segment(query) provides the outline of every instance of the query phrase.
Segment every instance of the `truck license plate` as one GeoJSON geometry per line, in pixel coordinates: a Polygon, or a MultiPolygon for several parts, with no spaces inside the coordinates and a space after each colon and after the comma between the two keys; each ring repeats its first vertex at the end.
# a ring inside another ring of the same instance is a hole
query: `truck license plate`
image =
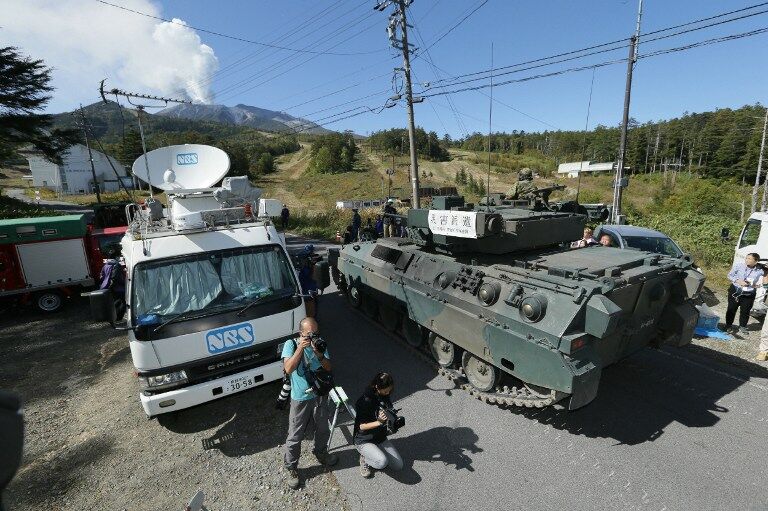
{"type": "Polygon", "coordinates": [[[255,386],[255,382],[253,377],[247,376],[242,376],[231,380],[227,383],[224,389],[225,393],[232,393],[239,392],[244,390],[255,386]]]}

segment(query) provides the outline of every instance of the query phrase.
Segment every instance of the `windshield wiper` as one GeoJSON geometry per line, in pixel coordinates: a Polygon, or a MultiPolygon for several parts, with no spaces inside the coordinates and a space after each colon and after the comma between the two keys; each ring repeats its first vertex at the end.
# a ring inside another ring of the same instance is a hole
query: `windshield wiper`
{"type": "Polygon", "coordinates": [[[236,316],[240,317],[243,314],[249,309],[254,306],[265,301],[271,301],[275,299],[283,298],[288,295],[285,293],[278,294],[272,293],[257,298],[250,302],[237,312],[236,316]]]}
{"type": "Polygon", "coordinates": [[[167,325],[182,319],[186,319],[186,317],[193,311],[186,311],[173,316],[153,329],[153,333],[156,333],[167,325]]]}

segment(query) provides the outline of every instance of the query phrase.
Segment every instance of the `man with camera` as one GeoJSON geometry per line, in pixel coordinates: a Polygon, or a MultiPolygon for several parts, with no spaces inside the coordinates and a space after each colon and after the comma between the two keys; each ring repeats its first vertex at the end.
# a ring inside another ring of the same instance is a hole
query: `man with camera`
{"type": "Polygon", "coordinates": [[[285,343],[282,354],[285,373],[290,376],[291,394],[288,435],[285,445],[284,461],[288,476],[289,486],[293,489],[299,488],[300,482],[297,470],[301,449],[301,444],[308,425],[313,421],[315,430],[313,454],[323,466],[333,466],[338,460],[337,456],[327,453],[326,446],[329,434],[327,395],[332,385],[330,378],[331,365],[325,341],[320,338],[318,323],[312,318],[307,317],[300,322],[300,338],[285,343]]]}
{"type": "Polygon", "coordinates": [[[403,469],[403,460],[393,444],[387,439],[387,435],[395,433],[405,425],[405,420],[397,415],[398,410],[394,409],[390,399],[390,395],[394,387],[393,377],[388,373],[382,372],[376,375],[356,403],[356,415],[353,436],[355,446],[360,454],[360,472],[363,477],[368,478],[373,475],[372,469],[382,470],[387,467],[397,471],[403,469]]]}

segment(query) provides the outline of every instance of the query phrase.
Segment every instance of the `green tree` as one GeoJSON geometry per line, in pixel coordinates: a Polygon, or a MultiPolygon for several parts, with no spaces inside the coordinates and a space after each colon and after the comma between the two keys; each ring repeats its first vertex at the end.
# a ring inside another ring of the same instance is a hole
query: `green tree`
{"type": "Polygon", "coordinates": [[[51,115],[39,113],[51,99],[50,92],[54,89],[50,85],[50,69],[43,64],[42,60],[35,60],[23,55],[14,47],[0,47],[0,161],[19,158],[18,150],[27,145],[31,145],[35,150],[40,152],[49,160],[60,163],[62,154],[68,147],[80,141],[80,135],[76,130],[52,128],[53,120],[51,115]]]}
{"type": "Polygon", "coordinates": [[[138,131],[130,129],[125,132],[125,137],[118,142],[115,146],[116,157],[118,161],[125,165],[130,167],[134,162],[138,158],[143,154],[142,144],[140,135],[138,131]]]}
{"type": "Polygon", "coordinates": [[[322,135],[315,138],[311,146],[309,167],[310,171],[321,173],[340,173],[353,171],[358,151],[353,135],[350,133],[331,133],[333,134],[322,135]]]}
{"type": "Polygon", "coordinates": [[[467,190],[471,193],[477,193],[477,185],[475,180],[471,173],[470,175],[469,173],[467,180],[467,190]]]}
{"type": "Polygon", "coordinates": [[[266,174],[273,173],[276,169],[274,158],[270,153],[267,152],[254,155],[253,162],[250,167],[249,171],[249,175],[254,179],[259,176],[262,176],[266,174]]]}

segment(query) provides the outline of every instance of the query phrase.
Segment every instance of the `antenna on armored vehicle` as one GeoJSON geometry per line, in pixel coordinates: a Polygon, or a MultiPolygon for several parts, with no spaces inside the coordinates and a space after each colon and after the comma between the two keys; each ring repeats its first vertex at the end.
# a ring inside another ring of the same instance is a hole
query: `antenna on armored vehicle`
{"type": "Polygon", "coordinates": [[[489,116],[488,146],[488,167],[486,183],[486,210],[490,212],[490,185],[491,163],[491,156],[492,116],[493,94],[493,42],[491,42],[491,61],[490,84],[489,116]]]}
{"type": "MultiPolygon", "coordinates": [[[[113,95],[125,97],[128,103],[137,108],[137,117],[142,144],[142,148],[145,165],[146,177],[150,195],[150,199],[154,199],[149,167],[147,161],[147,154],[145,138],[141,118],[146,108],[160,108],[165,107],[170,103],[174,103],[191,104],[192,102],[188,100],[169,98],[159,96],[128,92],[117,88],[113,88],[106,92],[113,95]],[[134,103],[131,99],[144,99],[154,101],[163,102],[163,105],[149,105],[138,103],[134,103]]],[[[105,80],[101,80],[99,89],[103,102],[107,102],[105,94],[104,84],[105,80]]]]}

